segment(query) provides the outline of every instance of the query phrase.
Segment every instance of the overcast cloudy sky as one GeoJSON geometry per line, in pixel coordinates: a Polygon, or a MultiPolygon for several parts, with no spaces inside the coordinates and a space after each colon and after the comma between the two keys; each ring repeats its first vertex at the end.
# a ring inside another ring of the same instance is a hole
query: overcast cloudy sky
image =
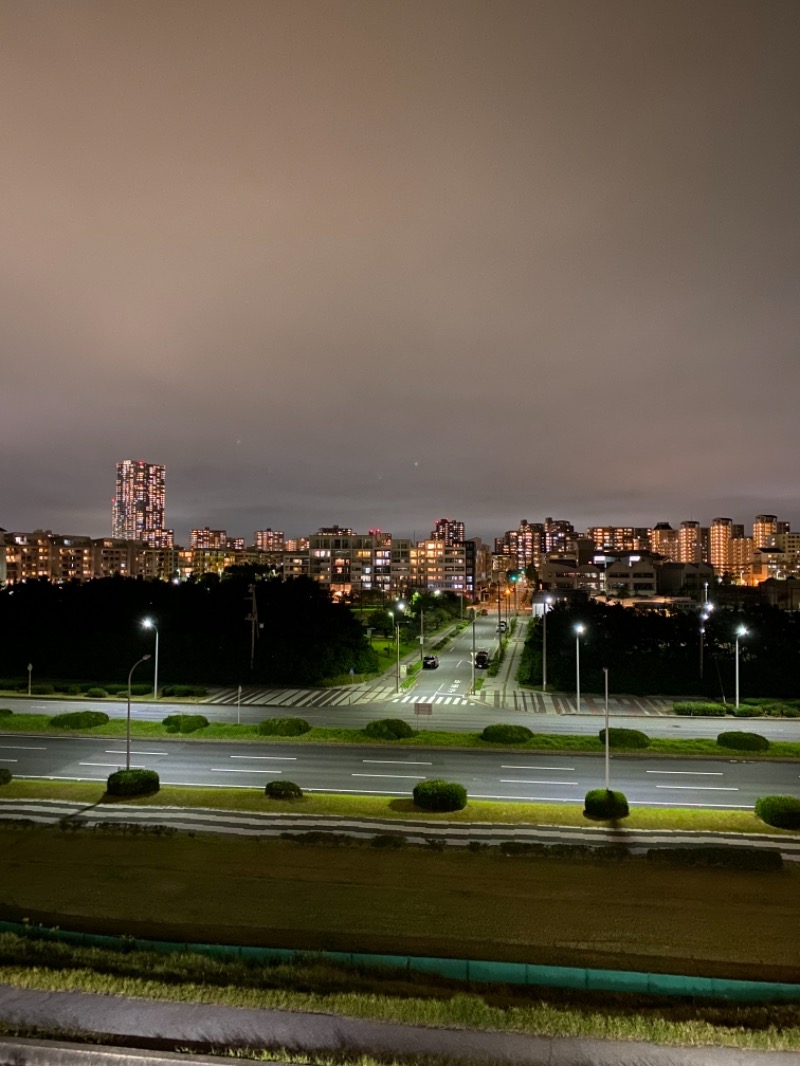
{"type": "Polygon", "coordinates": [[[207,525],[247,537],[267,525],[297,535],[332,523],[424,536],[441,515],[464,519],[468,535],[491,537],[527,518],[638,525],[725,516],[748,523],[762,510],[799,524],[797,411],[800,400],[800,4],[795,0],[251,0],[10,0],[0,6],[0,445],[0,527],[108,535],[116,460],[132,457],[167,464],[167,520],[183,543],[190,527],[207,525]]]}

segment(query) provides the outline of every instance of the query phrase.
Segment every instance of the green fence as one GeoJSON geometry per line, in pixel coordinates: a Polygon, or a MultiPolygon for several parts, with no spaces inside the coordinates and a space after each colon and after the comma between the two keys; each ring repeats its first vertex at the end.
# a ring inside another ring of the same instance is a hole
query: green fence
{"type": "Polygon", "coordinates": [[[737,980],[627,971],[564,967],[490,961],[323,951],[305,952],[289,949],[184,943],[115,937],[0,921],[0,931],[40,939],[88,947],[150,951],[166,954],[177,953],[193,953],[221,959],[245,959],[255,961],[283,961],[310,956],[345,964],[427,972],[462,981],[671,996],[689,996],[752,1002],[782,999],[800,999],[800,984],[737,980]]]}

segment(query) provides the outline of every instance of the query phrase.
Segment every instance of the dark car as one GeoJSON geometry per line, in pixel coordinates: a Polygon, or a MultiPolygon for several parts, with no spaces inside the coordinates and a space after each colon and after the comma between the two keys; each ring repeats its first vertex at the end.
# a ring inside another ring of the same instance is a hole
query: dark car
{"type": "Polygon", "coordinates": [[[475,658],[475,664],[476,668],[483,669],[488,667],[490,663],[490,657],[489,652],[485,650],[481,650],[476,653],[475,658]]]}
{"type": "Polygon", "coordinates": [[[439,660],[438,656],[434,655],[426,655],[423,659],[423,669],[434,669],[438,668],[439,664],[439,660]]]}

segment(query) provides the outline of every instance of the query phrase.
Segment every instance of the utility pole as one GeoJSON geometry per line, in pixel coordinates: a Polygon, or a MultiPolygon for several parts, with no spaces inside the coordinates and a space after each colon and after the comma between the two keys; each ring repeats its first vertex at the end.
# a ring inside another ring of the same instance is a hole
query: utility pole
{"type": "Polygon", "coordinates": [[[251,675],[254,667],[255,645],[258,633],[258,620],[255,583],[248,587],[250,606],[250,611],[245,620],[250,622],[251,626],[250,657],[250,667],[251,675]]]}

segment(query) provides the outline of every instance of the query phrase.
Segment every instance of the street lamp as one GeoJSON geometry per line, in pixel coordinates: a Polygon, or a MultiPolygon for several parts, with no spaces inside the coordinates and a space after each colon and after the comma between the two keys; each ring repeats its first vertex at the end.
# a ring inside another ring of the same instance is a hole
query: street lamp
{"type": "Polygon", "coordinates": [[[474,606],[470,608],[472,612],[472,650],[471,673],[471,695],[476,695],[475,682],[475,670],[476,666],[475,662],[476,652],[476,638],[475,627],[477,610],[474,606]]]}
{"type": "Polygon", "coordinates": [[[609,669],[603,666],[604,682],[604,710],[605,728],[604,732],[605,738],[605,786],[606,792],[610,791],[610,749],[609,726],[609,669]]]}
{"type": "Polygon", "coordinates": [[[131,725],[131,692],[132,676],[137,666],[151,658],[151,655],[146,654],[134,663],[129,672],[127,688],[127,716],[126,739],[126,770],[130,770],[131,725]]]}
{"type": "Polygon", "coordinates": [[[159,653],[159,634],[158,627],[151,618],[147,618],[142,621],[142,627],[155,630],[155,649],[154,672],[154,688],[153,695],[154,699],[158,699],[158,675],[159,653]]]}
{"type": "MultiPolygon", "coordinates": [[[[548,609],[552,601],[550,597],[545,596],[543,606],[543,635],[542,658],[542,678],[543,676],[542,689],[543,693],[546,693],[547,683],[547,639],[546,620],[548,609]]],[[[532,611],[533,609],[533,600],[532,602],[532,611]]]]}
{"type": "Polygon", "coordinates": [[[744,625],[740,625],[736,630],[735,651],[735,708],[739,709],[739,643],[740,637],[747,636],[748,630],[744,625]]]}
{"type": "Polygon", "coordinates": [[[699,634],[699,663],[700,669],[699,671],[701,682],[704,675],[704,646],[705,624],[709,617],[713,608],[713,604],[706,602],[701,612],[699,634]]]}
{"type": "Polygon", "coordinates": [[[576,637],[576,641],[575,645],[576,649],[576,713],[580,712],[580,637],[583,633],[585,629],[583,624],[579,623],[574,626],[576,637]]]}
{"type": "MultiPolygon", "coordinates": [[[[396,653],[396,693],[399,694],[401,690],[400,659],[400,626],[394,611],[390,610],[389,613],[393,620],[395,625],[396,653]]],[[[400,614],[404,609],[404,605],[401,601],[397,603],[397,610],[400,614]]]]}

